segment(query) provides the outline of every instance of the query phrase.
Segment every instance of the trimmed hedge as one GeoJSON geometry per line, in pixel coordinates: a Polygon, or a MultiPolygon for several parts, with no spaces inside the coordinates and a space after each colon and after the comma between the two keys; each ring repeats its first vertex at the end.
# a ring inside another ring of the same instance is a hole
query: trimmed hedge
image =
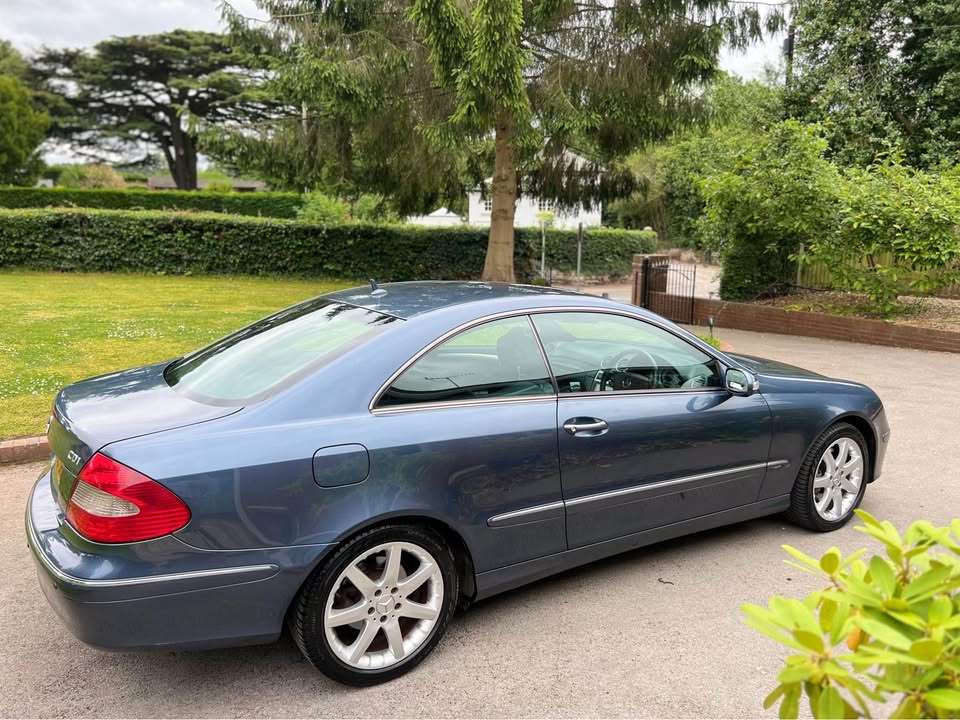
{"type": "MultiPolygon", "coordinates": [[[[619,276],[630,275],[633,254],[652,253],[657,247],[657,234],[653,231],[637,231],[633,230],[589,228],[585,229],[581,264],[582,274],[594,276],[619,276]]],[[[577,232],[573,230],[549,230],[547,234],[547,264],[555,270],[565,273],[576,273],[577,232]]],[[[540,247],[541,241],[538,229],[518,228],[516,234],[528,239],[536,248],[535,255],[539,268],[540,247]]]]}
{"type": "MultiPolygon", "coordinates": [[[[0,211],[0,266],[59,271],[121,271],[207,274],[284,275],[365,279],[372,276],[383,282],[423,278],[462,279],[478,277],[482,271],[487,233],[481,229],[437,228],[397,225],[342,224],[323,226],[286,220],[250,218],[211,214],[54,209],[0,211]]],[[[517,243],[518,272],[527,273],[531,266],[529,245],[517,243]]]]}
{"type": "Polygon", "coordinates": [[[246,193],[205,191],[159,191],[140,189],[112,190],[84,189],[0,187],[0,208],[15,209],[59,207],[68,207],[115,210],[162,210],[207,212],[292,219],[296,217],[304,201],[304,196],[294,193],[256,192],[246,193]]]}
{"type": "MultiPolygon", "coordinates": [[[[319,225],[280,219],[254,218],[213,214],[64,209],[0,210],[0,266],[59,271],[121,271],[206,274],[287,275],[365,279],[373,276],[382,282],[421,279],[475,279],[482,273],[488,235],[486,228],[401,225],[345,224],[319,225]]],[[[652,250],[655,234],[626,231],[593,230],[584,236],[583,274],[628,274],[633,253],[652,250]]],[[[540,235],[536,229],[517,229],[516,270],[520,281],[531,280],[540,260],[540,235]]],[[[556,269],[574,271],[576,260],[576,232],[553,230],[548,233],[548,263],[556,269]]]]}

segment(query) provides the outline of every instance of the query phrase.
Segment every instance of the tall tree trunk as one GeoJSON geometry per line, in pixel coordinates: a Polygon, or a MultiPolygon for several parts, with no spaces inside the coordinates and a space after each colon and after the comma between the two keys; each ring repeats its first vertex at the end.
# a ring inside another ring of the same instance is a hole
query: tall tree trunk
{"type": "Polygon", "coordinates": [[[515,206],[517,191],[517,177],[514,144],[514,119],[509,112],[502,112],[497,116],[495,142],[495,160],[491,188],[492,209],[489,239],[482,279],[494,282],[515,282],[514,261],[514,228],[515,206]]]}
{"type": "Polygon", "coordinates": [[[197,158],[195,138],[181,128],[179,118],[175,118],[172,130],[173,159],[172,176],[179,190],[197,190],[197,158]]]}

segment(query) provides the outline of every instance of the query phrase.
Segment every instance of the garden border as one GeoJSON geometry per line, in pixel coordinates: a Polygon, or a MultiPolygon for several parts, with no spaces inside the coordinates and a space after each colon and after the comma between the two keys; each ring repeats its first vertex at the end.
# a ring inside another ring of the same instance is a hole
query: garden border
{"type": "Polygon", "coordinates": [[[50,448],[47,438],[42,436],[23,437],[0,441],[0,464],[28,462],[47,459],[50,454],[50,448]]]}

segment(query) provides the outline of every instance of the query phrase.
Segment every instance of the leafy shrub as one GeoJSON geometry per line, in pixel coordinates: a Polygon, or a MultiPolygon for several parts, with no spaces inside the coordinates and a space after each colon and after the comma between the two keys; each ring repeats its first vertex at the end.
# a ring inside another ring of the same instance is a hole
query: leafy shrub
{"type": "MultiPolygon", "coordinates": [[[[148,173],[139,171],[121,171],[120,174],[126,183],[134,183],[144,185],[148,183],[150,176],[148,173]]],[[[56,172],[56,177],[52,178],[52,179],[56,180],[62,171],[62,169],[56,172]]]]}
{"type": "Polygon", "coordinates": [[[636,152],[627,159],[627,165],[635,180],[636,189],[630,196],[612,201],[605,208],[605,215],[613,226],[631,229],[641,229],[649,227],[657,231],[661,246],[671,246],[672,240],[668,225],[663,184],[664,167],[660,161],[663,154],[663,148],[653,148],[636,152]]]}
{"type": "Polygon", "coordinates": [[[399,222],[400,218],[393,210],[384,196],[376,194],[363,194],[354,203],[351,214],[353,220],[361,222],[375,222],[379,223],[390,222],[399,222]]]}
{"type": "Polygon", "coordinates": [[[211,192],[228,193],[233,191],[233,182],[229,177],[218,178],[220,177],[208,180],[202,189],[205,192],[211,192]]]}
{"type": "MultiPolygon", "coordinates": [[[[303,203],[303,196],[298,194],[265,192],[235,193],[176,191],[154,191],[142,189],[114,190],[71,190],[63,188],[10,188],[0,187],[0,208],[25,208],[72,207],[119,210],[132,210],[137,209],[212,212],[240,215],[285,218],[295,218],[303,203]]],[[[66,172],[65,167],[60,173],[66,172]]]]}
{"type": "MultiPolygon", "coordinates": [[[[663,237],[674,247],[702,249],[715,247],[716,237],[711,226],[700,221],[704,213],[705,201],[700,183],[702,178],[729,170],[734,166],[742,148],[750,146],[782,117],[781,90],[764,82],[744,81],[732,76],[721,74],[706,89],[703,100],[709,111],[709,124],[706,130],[695,130],[681,135],[665,147],[658,149],[653,156],[655,173],[651,201],[659,194],[665,215],[666,232],[663,237]]],[[[659,229],[658,223],[650,222],[654,228],[659,229]]]]}
{"type": "Polygon", "coordinates": [[[356,222],[378,223],[387,222],[398,222],[399,218],[392,210],[384,197],[376,194],[362,194],[352,205],[345,200],[319,192],[313,192],[304,196],[304,203],[298,214],[298,218],[306,222],[319,223],[356,222]]]}
{"type": "Polygon", "coordinates": [[[786,291],[794,281],[797,261],[828,268],[830,276],[818,283],[866,293],[879,314],[888,316],[900,310],[898,295],[908,292],[926,294],[960,281],[960,181],[949,172],[919,171],[905,166],[893,155],[868,168],[840,168],[825,158],[826,143],[819,128],[790,120],[774,124],[761,133],[733,132],[682,141],[665,152],[664,194],[671,214],[671,232],[677,236],[693,235],[698,244],[720,252],[723,264],[720,292],[722,299],[748,301],[786,291]]]}
{"type": "Polygon", "coordinates": [[[104,189],[121,190],[126,188],[126,183],[120,174],[111,167],[103,164],[96,164],[84,165],[77,164],[66,166],[60,174],[59,183],[66,188],[79,189],[104,189]]]}
{"type": "MultiPolygon", "coordinates": [[[[59,180],[62,174],[70,165],[47,165],[42,171],[40,177],[54,181],[55,183],[59,183],[59,180]]],[[[0,188],[1,191],[5,188],[0,188]]]]}
{"type": "MultiPolygon", "coordinates": [[[[221,274],[275,274],[387,280],[436,279],[474,279],[481,275],[488,238],[488,229],[465,227],[427,227],[395,224],[341,223],[325,225],[286,220],[212,214],[64,209],[0,210],[0,266],[60,271],[126,271],[221,274]]],[[[585,274],[628,273],[634,252],[647,252],[655,245],[655,233],[594,229],[585,235],[583,266],[585,274]]],[[[540,235],[536,229],[517,229],[515,258],[518,280],[529,280],[540,257],[540,235]]],[[[576,232],[553,230],[548,231],[548,257],[553,267],[566,271],[575,269],[576,232]]]]}
{"type": "Polygon", "coordinates": [[[337,198],[318,192],[313,192],[305,195],[303,204],[298,213],[297,218],[305,222],[326,224],[347,222],[350,218],[350,208],[347,203],[337,198]]]}
{"type": "Polygon", "coordinates": [[[865,562],[863,549],[844,558],[838,548],[831,547],[818,561],[789,546],[783,547],[797,562],[788,563],[828,583],[826,588],[810,594],[802,601],[774,596],[766,608],[751,604],[743,605],[747,624],[796,652],[787,658],[777,686],[764,701],[767,709],[780,700],[780,718],[797,718],[801,696],[807,697],[812,715],[818,718],[846,718],[869,717],[868,701],[885,702],[894,699],[899,703],[891,717],[959,717],[960,705],[960,520],[954,519],[950,527],[937,527],[926,521],[914,522],[902,537],[890,522],[879,522],[865,511],[856,511],[865,524],[856,528],[883,544],[887,557],[875,555],[865,562]]]}
{"type": "Polygon", "coordinates": [[[697,337],[711,346],[717,349],[721,349],[721,344],[720,340],[712,336],[708,335],[698,334],[697,337]]]}
{"type": "Polygon", "coordinates": [[[899,309],[898,295],[906,291],[926,293],[960,282],[960,183],[934,172],[922,172],[904,166],[894,159],[889,158],[866,169],[849,169],[839,185],[839,219],[835,231],[812,239],[809,258],[827,265],[841,286],[866,293],[881,314],[892,314],[899,309]]]}
{"type": "Polygon", "coordinates": [[[793,257],[804,243],[809,246],[834,229],[836,221],[838,171],[824,157],[827,146],[816,128],[793,121],[785,121],[772,127],[763,135],[745,134],[730,140],[736,149],[730,155],[736,158],[730,168],[703,177],[699,184],[705,203],[705,214],[702,221],[708,228],[703,233],[724,259],[719,293],[723,299],[745,301],[783,293],[789,286],[793,257]]]}

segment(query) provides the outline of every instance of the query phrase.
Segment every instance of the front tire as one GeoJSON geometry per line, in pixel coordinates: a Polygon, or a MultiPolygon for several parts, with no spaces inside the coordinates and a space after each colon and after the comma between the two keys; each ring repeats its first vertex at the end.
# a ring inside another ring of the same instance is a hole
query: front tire
{"type": "Polygon", "coordinates": [[[840,528],[850,520],[862,500],[869,476],[871,460],[866,442],[861,432],[850,424],[841,422],[828,428],[812,446],[800,469],[791,494],[791,505],[786,514],[787,518],[798,525],[819,532],[827,532],[840,528]]]}
{"type": "Polygon", "coordinates": [[[365,531],[345,542],[313,573],[299,593],[289,619],[291,634],[306,658],[319,670],[333,679],[349,685],[366,686],[388,681],[411,670],[431,652],[447,629],[459,596],[459,580],[452,551],[441,536],[429,528],[395,524],[382,526],[365,531]]]}

